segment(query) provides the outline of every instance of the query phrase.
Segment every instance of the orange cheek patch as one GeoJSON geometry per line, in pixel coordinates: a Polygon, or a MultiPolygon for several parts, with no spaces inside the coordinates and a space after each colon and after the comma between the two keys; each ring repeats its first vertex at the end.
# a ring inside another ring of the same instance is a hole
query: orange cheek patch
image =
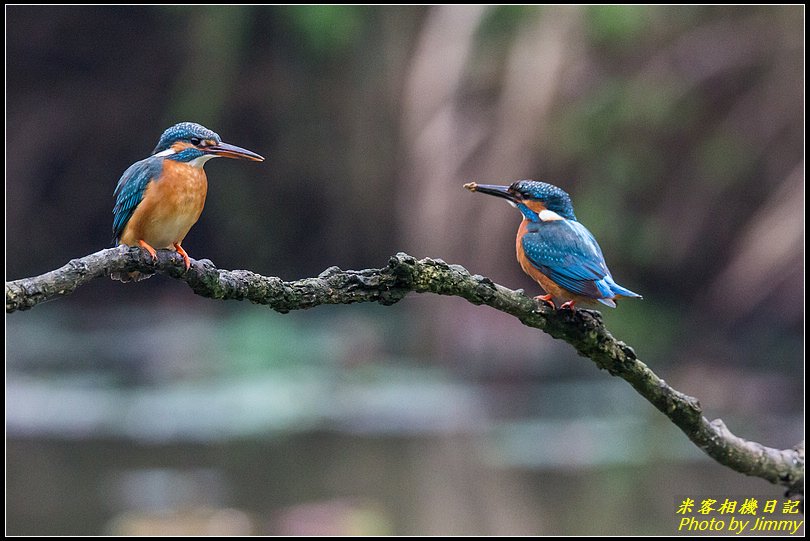
{"type": "Polygon", "coordinates": [[[531,200],[527,200],[523,199],[522,203],[531,210],[538,214],[547,208],[542,202],[531,200]]]}
{"type": "Polygon", "coordinates": [[[193,146],[189,143],[181,141],[176,141],[178,142],[173,143],[171,148],[176,152],[174,153],[179,153],[184,150],[193,146]]]}

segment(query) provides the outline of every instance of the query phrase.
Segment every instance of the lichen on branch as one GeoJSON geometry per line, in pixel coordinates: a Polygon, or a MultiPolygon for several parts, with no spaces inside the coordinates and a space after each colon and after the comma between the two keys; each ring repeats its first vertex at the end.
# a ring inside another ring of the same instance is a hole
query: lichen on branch
{"type": "Polygon", "coordinates": [[[348,304],[370,301],[390,306],[412,292],[462,297],[475,305],[485,305],[514,316],[525,325],[539,329],[572,345],[578,352],[612,375],[623,379],[682,430],[692,442],[717,462],[744,474],[758,477],[786,487],[791,494],[803,494],[804,448],[802,443],[791,449],[779,450],[732,435],[721,419],[710,421],[705,418],[698,400],[674,389],[639,360],[631,347],[613,337],[605,327],[598,312],[586,310],[555,310],[517,291],[503,287],[480,275],[472,275],[464,267],[448,264],[439,259],[418,259],[403,253],[393,256],[384,268],[353,271],[330,267],[318,276],[289,282],[248,271],[219,269],[209,260],[192,261],[192,267],[186,272],[181,257],[173,251],[160,250],[154,263],[145,251],[125,246],[103,250],[71,261],[63,267],[39,276],[6,282],[6,313],[29,309],[43,302],[68,295],[87,282],[117,272],[160,273],[186,282],[196,294],[216,299],[231,300],[248,300],[282,313],[329,304],[348,304]]]}

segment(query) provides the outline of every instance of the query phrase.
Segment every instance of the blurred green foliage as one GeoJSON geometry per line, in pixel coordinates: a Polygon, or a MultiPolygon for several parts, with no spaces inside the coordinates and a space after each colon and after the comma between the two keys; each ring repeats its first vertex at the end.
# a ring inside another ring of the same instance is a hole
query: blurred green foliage
{"type": "Polygon", "coordinates": [[[360,6],[310,5],[284,9],[282,12],[294,31],[298,33],[303,39],[304,48],[308,50],[313,60],[344,55],[354,45],[360,41],[360,34],[370,18],[369,8],[360,6]]]}
{"type": "Polygon", "coordinates": [[[650,17],[649,11],[654,8],[647,6],[593,5],[586,8],[586,21],[588,34],[595,44],[600,45],[615,46],[619,45],[636,49],[640,39],[643,39],[646,32],[649,27],[650,17]]]}

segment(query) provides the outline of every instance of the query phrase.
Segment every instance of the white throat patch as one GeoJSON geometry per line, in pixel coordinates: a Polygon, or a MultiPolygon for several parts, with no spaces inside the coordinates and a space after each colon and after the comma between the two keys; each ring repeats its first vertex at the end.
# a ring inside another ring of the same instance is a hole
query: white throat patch
{"type": "Polygon", "coordinates": [[[156,157],[163,157],[172,155],[176,153],[174,149],[170,147],[171,148],[169,148],[154,155],[156,157]]]}
{"type": "Polygon", "coordinates": [[[219,157],[219,156],[211,154],[205,154],[194,159],[186,163],[194,167],[202,168],[203,166],[208,160],[219,157]]]}
{"type": "Polygon", "coordinates": [[[547,222],[550,221],[563,220],[565,219],[555,212],[547,209],[543,209],[538,215],[541,221],[547,222]]]}

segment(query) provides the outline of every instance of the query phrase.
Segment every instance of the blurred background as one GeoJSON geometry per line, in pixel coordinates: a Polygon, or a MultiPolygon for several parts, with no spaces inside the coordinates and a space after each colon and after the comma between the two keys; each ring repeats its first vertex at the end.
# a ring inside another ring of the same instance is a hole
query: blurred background
{"type": "MultiPolygon", "coordinates": [[[[163,130],[178,121],[196,121],[268,159],[263,164],[218,160],[208,164],[209,190],[206,210],[183,244],[192,257],[290,280],[316,275],[333,264],[350,269],[381,267],[396,251],[444,259],[536,296],[540,291],[514,261],[517,212],[500,202],[462,190],[463,182],[509,183],[526,177],[551,182],[571,192],[579,219],[594,233],[618,282],[645,295],[604,314],[609,328],[672,386],[699,398],[709,418],[722,417],[734,433],[772,447],[790,448],[803,437],[804,211],[804,7],[491,7],[483,6],[337,7],[6,7],[6,280],[39,274],[110,245],[113,189],[125,168],[150,154],[163,130]]],[[[283,316],[254,305],[197,298],[185,284],[159,276],[135,285],[97,279],[68,298],[6,317],[7,534],[671,534],[676,528],[675,504],[685,497],[781,497],[784,490],[717,465],[621,380],[612,379],[566,345],[493,310],[453,298],[414,295],[394,306],[331,306],[283,316]]]]}

